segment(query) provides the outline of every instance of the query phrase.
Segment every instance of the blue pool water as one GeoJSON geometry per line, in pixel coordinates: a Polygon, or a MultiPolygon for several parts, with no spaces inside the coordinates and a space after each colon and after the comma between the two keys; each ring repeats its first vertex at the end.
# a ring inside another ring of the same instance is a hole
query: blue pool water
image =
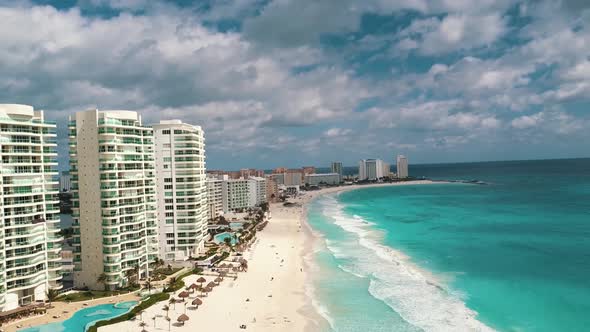
{"type": "Polygon", "coordinates": [[[309,206],[308,219],[313,230],[321,236],[321,248],[315,254],[316,270],[314,284],[317,306],[329,323],[325,330],[340,331],[487,331],[587,331],[590,324],[590,219],[590,159],[571,160],[483,163],[423,166],[410,169],[416,174],[442,179],[476,179],[484,181],[489,185],[445,184],[369,188],[320,197],[309,206]]]}
{"type": "Polygon", "coordinates": [[[230,223],[230,227],[233,231],[234,229],[239,230],[243,228],[243,224],[239,222],[232,222],[230,223]]]}
{"type": "Polygon", "coordinates": [[[85,308],[78,311],[69,319],[62,322],[57,322],[19,330],[19,332],[83,332],[95,323],[99,321],[110,319],[126,313],[139,302],[135,301],[129,301],[116,304],[106,304],[85,308]]]}
{"type": "Polygon", "coordinates": [[[214,241],[219,244],[224,243],[225,238],[230,238],[231,240],[231,244],[234,245],[237,243],[236,239],[233,237],[231,233],[227,232],[223,232],[223,233],[216,234],[214,237],[214,241]]]}

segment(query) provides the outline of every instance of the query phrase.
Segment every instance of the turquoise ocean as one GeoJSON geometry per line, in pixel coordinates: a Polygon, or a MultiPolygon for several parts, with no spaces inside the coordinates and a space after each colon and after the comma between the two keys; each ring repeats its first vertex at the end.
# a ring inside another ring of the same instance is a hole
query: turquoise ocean
{"type": "Polygon", "coordinates": [[[313,258],[313,295],[315,307],[327,321],[326,331],[590,331],[590,159],[561,160],[475,163],[415,166],[410,169],[412,175],[440,179],[480,180],[487,184],[442,184],[368,188],[321,196],[312,202],[308,209],[308,221],[318,239],[313,258]]]}

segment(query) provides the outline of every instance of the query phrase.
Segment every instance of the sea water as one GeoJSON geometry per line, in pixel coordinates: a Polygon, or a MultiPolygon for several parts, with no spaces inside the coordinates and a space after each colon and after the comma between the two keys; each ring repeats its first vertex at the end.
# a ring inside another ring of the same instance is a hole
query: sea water
{"type": "Polygon", "coordinates": [[[482,163],[422,166],[410,170],[415,174],[440,179],[480,180],[487,184],[443,184],[366,188],[338,194],[324,195],[312,202],[308,211],[308,219],[314,233],[319,236],[319,248],[313,256],[317,271],[313,276],[314,303],[334,331],[590,331],[590,214],[590,159],[575,160],[482,163]]]}

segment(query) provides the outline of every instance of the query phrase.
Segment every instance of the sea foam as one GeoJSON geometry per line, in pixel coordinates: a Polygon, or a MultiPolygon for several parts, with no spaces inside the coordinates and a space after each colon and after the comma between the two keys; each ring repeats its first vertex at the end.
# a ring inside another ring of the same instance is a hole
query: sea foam
{"type": "Polygon", "coordinates": [[[343,208],[334,195],[322,197],[318,202],[321,208],[326,221],[330,221],[355,237],[356,243],[334,239],[326,239],[326,248],[337,258],[347,258],[347,263],[339,265],[340,269],[358,277],[370,278],[368,292],[374,297],[384,302],[409,323],[426,331],[494,331],[476,319],[477,313],[466,306],[460,295],[451,290],[438,278],[412,263],[408,256],[381,243],[382,233],[371,228],[374,224],[357,215],[349,216],[345,213],[343,208]]]}

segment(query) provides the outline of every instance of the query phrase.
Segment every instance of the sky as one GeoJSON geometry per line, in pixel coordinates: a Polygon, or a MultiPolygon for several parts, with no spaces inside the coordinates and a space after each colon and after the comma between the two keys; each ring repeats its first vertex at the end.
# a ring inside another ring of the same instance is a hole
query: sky
{"type": "Polygon", "coordinates": [[[46,111],[46,117],[58,121],[61,169],[67,169],[67,116],[77,111],[93,108],[134,110],[140,112],[146,125],[165,119],[179,119],[205,128],[208,169],[295,167],[306,165],[325,166],[336,160],[352,165],[365,158],[380,158],[392,163],[396,154],[407,154],[410,163],[422,163],[584,157],[590,157],[590,1],[434,0],[205,0],[201,1],[127,0],[0,1],[0,103],[24,103],[46,111]]]}

